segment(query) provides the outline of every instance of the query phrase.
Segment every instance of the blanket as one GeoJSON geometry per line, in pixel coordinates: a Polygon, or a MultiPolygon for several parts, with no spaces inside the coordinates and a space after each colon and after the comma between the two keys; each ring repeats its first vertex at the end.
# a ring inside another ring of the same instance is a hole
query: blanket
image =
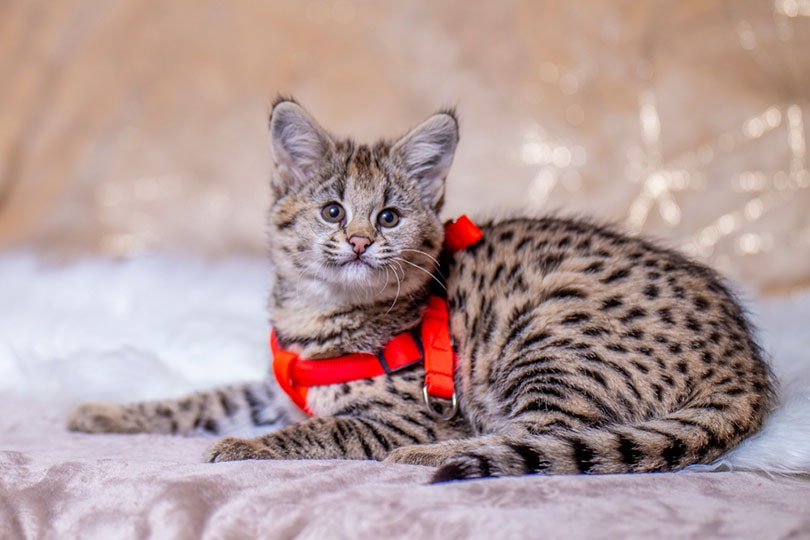
{"type": "Polygon", "coordinates": [[[150,435],[91,435],[71,433],[65,429],[65,411],[76,402],[91,399],[125,401],[178,395],[195,389],[264,376],[269,360],[265,303],[267,266],[252,259],[209,261],[165,255],[147,256],[128,261],[86,260],[58,266],[24,253],[0,256],[0,456],[0,538],[377,538],[381,537],[516,538],[782,538],[810,536],[810,337],[805,329],[810,309],[810,293],[749,303],[781,385],[780,407],[770,416],[762,432],[713,465],[678,473],[601,476],[534,476],[427,485],[431,468],[360,461],[252,461],[216,464],[202,463],[202,455],[212,438],[150,435]]]}

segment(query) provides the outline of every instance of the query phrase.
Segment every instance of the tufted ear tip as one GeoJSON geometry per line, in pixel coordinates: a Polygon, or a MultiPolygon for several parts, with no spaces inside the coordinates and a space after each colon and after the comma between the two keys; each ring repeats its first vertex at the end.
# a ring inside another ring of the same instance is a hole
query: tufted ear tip
{"type": "Polygon", "coordinates": [[[442,115],[446,117],[454,124],[456,133],[456,137],[458,138],[459,128],[459,121],[457,113],[455,107],[447,107],[449,108],[444,108],[438,111],[434,116],[438,116],[442,115]]]}
{"type": "Polygon", "coordinates": [[[272,126],[274,118],[278,118],[281,114],[288,114],[293,111],[299,110],[305,114],[305,110],[294,98],[287,96],[278,96],[273,102],[269,119],[269,124],[272,126]]]}
{"type": "Polygon", "coordinates": [[[276,106],[282,103],[288,102],[293,103],[300,106],[297,101],[293,96],[285,94],[278,94],[273,101],[271,109],[275,109],[276,106]]]}

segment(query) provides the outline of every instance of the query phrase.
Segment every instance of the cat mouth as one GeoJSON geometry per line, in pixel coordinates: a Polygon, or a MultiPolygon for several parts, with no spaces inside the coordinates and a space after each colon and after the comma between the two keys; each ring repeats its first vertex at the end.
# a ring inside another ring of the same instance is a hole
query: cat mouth
{"type": "Polygon", "coordinates": [[[343,268],[357,268],[366,267],[372,269],[377,269],[378,265],[374,264],[373,260],[363,254],[359,254],[355,255],[353,253],[351,257],[346,257],[337,264],[343,268]]]}
{"type": "Polygon", "coordinates": [[[357,270],[361,269],[376,270],[380,267],[365,256],[347,256],[330,258],[322,264],[327,268],[331,268],[333,272],[339,272],[345,270],[357,270]]]}
{"type": "Polygon", "coordinates": [[[366,259],[362,257],[357,257],[357,258],[347,261],[341,264],[341,268],[354,272],[363,271],[377,271],[379,268],[371,262],[366,259]]]}
{"type": "Polygon", "coordinates": [[[356,255],[357,254],[345,255],[341,257],[336,257],[326,263],[324,267],[333,269],[325,274],[320,272],[321,279],[346,286],[355,287],[359,286],[366,287],[371,283],[375,283],[383,277],[385,273],[384,269],[374,257],[369,257],[364,254],[356,255]]]}
{"type": "Polygon", "coordinates": [[[374,266],[363,258],[357,258],[345,262],[340,265],[340,280],[347,284],[366,284],[369,279],[373,279],[377,276],[379,269],[374,266]]]}

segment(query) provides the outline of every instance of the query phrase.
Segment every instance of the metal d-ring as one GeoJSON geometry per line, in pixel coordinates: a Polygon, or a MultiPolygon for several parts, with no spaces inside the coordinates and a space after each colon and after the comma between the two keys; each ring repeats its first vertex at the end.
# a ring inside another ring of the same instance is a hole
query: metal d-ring
{"type": "Polygon", "coordinates": [[[429,395],[426,383],[423,387],[422,392],[425,404],[429,413],[433,417],[443,421],[450,421],[457,413],[458,408],[456,394],[454,391],[450,399],[450,410],[449,414],[441,414],[435,411],[432,406],[430,394],[429,395]]]}

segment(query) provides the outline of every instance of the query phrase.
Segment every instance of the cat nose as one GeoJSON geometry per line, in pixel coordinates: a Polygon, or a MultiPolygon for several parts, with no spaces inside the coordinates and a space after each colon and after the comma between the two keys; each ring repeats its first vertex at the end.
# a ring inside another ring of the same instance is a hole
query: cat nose
{"type": "Polygon", "coordinates": [[[359,255],[365,252],[366,248],[371,244],[371,240],[367,237],[361,236],[352,236],[348,241],[352,246],[353,250],[355,254],[359,255]]]}

